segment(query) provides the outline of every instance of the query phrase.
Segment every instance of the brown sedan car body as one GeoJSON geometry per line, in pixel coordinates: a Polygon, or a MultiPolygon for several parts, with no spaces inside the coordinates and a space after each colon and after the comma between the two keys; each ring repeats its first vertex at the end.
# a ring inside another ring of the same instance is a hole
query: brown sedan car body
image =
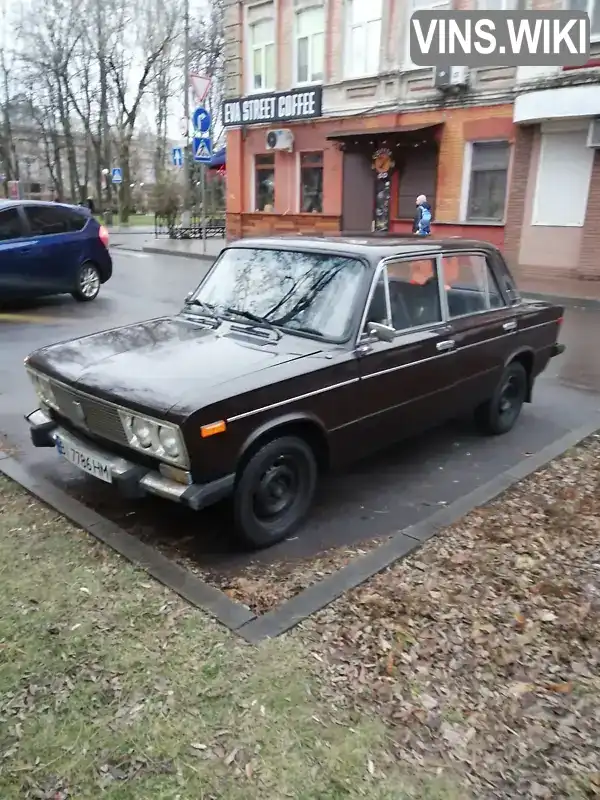
{"type": "Polygon", "coordinates": [[[563,348],[557,340],[564,309],[549,303],[522,300],[499,250],[482,242],[457,239],[315,239],[293,238],[243,240],[226,248],[178,315],[152,320],[45,347],[29,356],[26,363],[40,399],[40,408],[28,416],[35,446],[53,447],[85,471],[117,486],[128,496],[158,495],[200,509],[232,494],[238,530],[254,546],[265,546],[286,536],[304,519],[313,499],[318,469],[343,466],[402,438],[473,410],[489,433],[503,433],[513,427],[524,402],[531,402],[534,380],[563,348]]]}

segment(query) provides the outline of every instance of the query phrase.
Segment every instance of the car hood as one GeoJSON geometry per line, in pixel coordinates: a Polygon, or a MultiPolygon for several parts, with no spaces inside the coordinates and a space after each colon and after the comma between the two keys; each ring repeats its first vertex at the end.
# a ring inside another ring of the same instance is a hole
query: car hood
{"type": "Polygon", "coordinates": [[[155,414],[166,414],[189,398],[191,404],[189,408],[180,407],[181,413],[189,413],[213,401],[216,388],[228,384],[228,396],[241,390],[244,377],[321,351],[313,341],[285,336],[279,342],[271,341],[264,343],[255,336],[232,333],[230,327],[214,330],[182,317],[156,319],[49,346],[35,352],[28,360],[29,366],[104,399],[155,414]]]}

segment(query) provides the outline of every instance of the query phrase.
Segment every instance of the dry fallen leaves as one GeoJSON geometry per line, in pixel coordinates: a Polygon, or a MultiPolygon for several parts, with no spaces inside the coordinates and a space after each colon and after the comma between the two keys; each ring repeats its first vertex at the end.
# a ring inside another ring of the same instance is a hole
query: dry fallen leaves
{"type": "Polygon", "coordinates": [[[389,724],[395,743],[395,756],[408,764],[464,772],[465,785],[479,800],[514,797],[556,798],[571,795],[581,784],[589,797],[600,796],[600,783],[594,784],[590,776],[598,775],[600,704],[600,438],[597,434],[484,508],[477,509],[433,539],[419,551],[336,601],[303,626],[319,669],[326,671],[332,704],[367,704],[389,724]]]}

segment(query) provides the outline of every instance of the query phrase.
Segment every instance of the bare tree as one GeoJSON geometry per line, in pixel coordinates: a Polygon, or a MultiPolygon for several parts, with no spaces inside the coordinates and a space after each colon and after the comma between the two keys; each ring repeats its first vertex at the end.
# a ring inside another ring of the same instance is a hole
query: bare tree
{"type": "Polygon", "coordinates": [[[214,140],[218,140],[222,134],[222,127],[220,118],[224,84],[225,54],[225,33],[224,26],[225,4],[224,0],[213,0],[207,9],[193,21],[191,40],[191,63],[194,71],[211,79],[211,85],[205,103],[211,115],[213,128],[211,132],[214,140]]]}
{"type": "Polygon", "coordinates": [[[4,176],[5,190],[8,180],[19,180],[19,168],[12,128],[11,111],[15,97],[14,81],[11,77],[14,73],[14,54],[9,46],[8,37],[9,26],[8,21],[8,10],[6,0],[2,0],[0,4],[0,170],[4,176]]]}
{"type": "Polygon", "coordinates": [[[132,142],[143,99],[149,90],[158,65],[175,43],[178,35],[181,17],[179,2],[165,3],[161,0],[133,0],[133,2],[121,5],[119,27],[124,37],[124,49],[111,53],[108,60],[109,78],[114,85],[116,105],[116,124],[119,152],[119,165],[122,169],[123,181],[121,185],[122,205],[126,220],[130,204],[130,186],[131,178],[130,161],[132,142]]]}

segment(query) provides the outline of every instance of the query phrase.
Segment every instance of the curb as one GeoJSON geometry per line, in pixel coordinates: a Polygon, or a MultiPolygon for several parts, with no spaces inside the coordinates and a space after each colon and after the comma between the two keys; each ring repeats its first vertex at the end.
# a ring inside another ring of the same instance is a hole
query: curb
{"type": "Polygon", "coordinates": [[[319,611],[344,594],[411,553],[435,535],[441,529],[454,523],[476,508],[485,505],[511,487],[533,473],[600,429],[600,414],[596,414],[589,422],[577,429],[572,430],[531,457],[502,473],[495,478],[424,520],[398,532],[389,541],[306,589],[280,606],[246,623],[236,632],[252,645],[266,638],[274,638],[292,629],[311,615],[319,611]]]}
{"type": "Polygon", "coordinates": [[[207,612],[233,632],[256,617],[247,607],[231,599],[221,591],[197,578],[193,574],[132,535],[42,478],[34,477],[31,472],[12,456],[0,459],[0,472],[20,485],[30,493],[127,559],[186,600],[192,605],[207,612]]]}
{"type": "Polygon", "coordinates": [[[535,454],[500,474],[495,478],[413,526],[398,531],[388,541],[314,584],[267,613],[257,616],[246,606],[229,598],[225,593],[201,580],[151,547],[42,478],[36,477],[12,455],[0,452],[0,472],[96,538],[142,569],[194,606],[207,612],[229,629],[251,644],[259,644],[262,640],[275,638],[287,632],[349,591],[413,552],[444,528],[454,523],[476,508],[486,504],[600,429],[600,413],[595,413],[584,426],[570,431],[535,454]]]}
{"type": "Polygon", "coordinates": [[[217,258],[218,254],[208,254],[174,251],[170,249],[151,246],[143,246],[142,248],[143,252],[185,258],[193,260],[199,260],[212,262],[217,258]]]}

